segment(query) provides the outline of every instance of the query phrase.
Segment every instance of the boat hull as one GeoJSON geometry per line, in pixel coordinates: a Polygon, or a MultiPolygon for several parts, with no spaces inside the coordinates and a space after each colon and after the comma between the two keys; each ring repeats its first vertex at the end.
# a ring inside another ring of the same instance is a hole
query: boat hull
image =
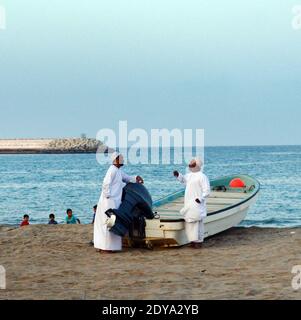
{"type": "MultiPolygon", "coordinates": [[[[160,221],[160,219],[155,219],[153,220],[146,220],[146,240],[155,241],[155,238],[165,239],[166,241],[165,246],[182,246],[188,244],[189,242],[186,235],[185,228],[185,221],[160,221]]],[[[204,223],[205,232],[204,234],[205,238],[215,235],[240,224],[244,220],[251,205],[254,204],[258,196],[257,194],[255,197],[244,203],[238,206],[215,215],[210,215],[205,218],[204,223]]]]}

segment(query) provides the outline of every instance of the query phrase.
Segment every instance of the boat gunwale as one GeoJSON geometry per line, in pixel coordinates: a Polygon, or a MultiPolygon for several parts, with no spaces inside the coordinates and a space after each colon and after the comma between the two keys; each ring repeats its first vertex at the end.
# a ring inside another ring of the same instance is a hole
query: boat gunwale
{"type": "MultiPolygon", "coordinates": [[[[228,178],[232,176],[235,177],[239,176],[240,177],[244,176],[254,181],[255,183],[255,187],[256,189],[252,192],[250,196],[243,199],[235,204],[227,206],[222,209],[217,210],[207,214],[207,216],[211,216],[230,210],[240,206],[244,204],[254,198],[259,192],[261,188],[261,184],[260,183],[257,179],[245,174],[241,174],[237,175],[232,175],[220,177],[212,180],[213,181],[224,179],[228,178]]],[[[161,198],[154,202],[154,208],[158,207],[173,201],[174,200],[180,197],[185,192],[185,188],[184,190],[178,191],[168,196],[161,198]],[[157,204],[160,203],[160,205],[157,204]]],[[[186,220],[180,218],[178,219],[170,219],[162,218],[164,219],[160,219],[160,221],[165,222],[175,222],[184,221],[186,220]]]]}

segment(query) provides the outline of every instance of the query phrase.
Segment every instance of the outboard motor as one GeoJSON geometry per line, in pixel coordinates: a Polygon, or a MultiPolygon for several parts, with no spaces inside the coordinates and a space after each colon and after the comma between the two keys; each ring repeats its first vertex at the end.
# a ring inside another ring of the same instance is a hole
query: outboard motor
{"type": "Polygon", "coordinates": [[[106,211],[106,215],[110,218],[116,216],[116,219],[113,225],[110,229],[111,232],[122,237],[125,236],[128,231],[130,231],[130,238],[133,234],[138,232],[137,236],[143,237],[143,235],[145,224],[145,218],[150,219],[154,219],[154,214],[152,210],[152,199],[147,189],[142,184],[134,183],[128,183],[123,190],[122,202],[119,209],[110,209],[106,211]]]}

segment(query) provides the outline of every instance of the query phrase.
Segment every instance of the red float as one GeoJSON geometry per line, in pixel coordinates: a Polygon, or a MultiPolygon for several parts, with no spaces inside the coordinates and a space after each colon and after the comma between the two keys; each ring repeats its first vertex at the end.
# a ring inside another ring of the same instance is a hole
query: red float
{"type": "Polygon", "coordinates": [[[246,187],[245,183],[240,178],[236,178],[232,180],[229,185],[232,188],[242,188],[246,187]]]}

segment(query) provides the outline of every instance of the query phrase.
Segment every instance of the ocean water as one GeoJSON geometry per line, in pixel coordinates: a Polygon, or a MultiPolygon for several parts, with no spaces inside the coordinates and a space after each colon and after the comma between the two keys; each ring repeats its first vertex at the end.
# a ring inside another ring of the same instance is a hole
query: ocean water
{"type": "MultiPolygon", "coordinates": [[[[94,154],[70,154],[66,155],[0,155],[0,224],[18,224],[25,213],[30,215],[30,223],[48,223],[48,214],[54,212],[58,221],[63,223],[66,209],[70,207],[83,223],[90,223],[92,218],[92,208],[98,201],[101,190],[102,181],[108,166],[99,164],[94,154]]],[[[258,179],[262,187],[257,203],[251,208],[242,224],[244,226],[275,227],[290,227],[301,226],[301,146],[257,146],[255,147],[209,147],[205,149],[205,167],[204,172],[212,179],[220,176],[234,174],[248,174],[258,179]]],[[[181,185],[173,178],[172,171],[176,169],[185,172],[185,165],[129,165],[123,169],[129,174],[139,174],[144,178],[146,186],[152,194],[154,200],[181,189],[181,185]]]]}

